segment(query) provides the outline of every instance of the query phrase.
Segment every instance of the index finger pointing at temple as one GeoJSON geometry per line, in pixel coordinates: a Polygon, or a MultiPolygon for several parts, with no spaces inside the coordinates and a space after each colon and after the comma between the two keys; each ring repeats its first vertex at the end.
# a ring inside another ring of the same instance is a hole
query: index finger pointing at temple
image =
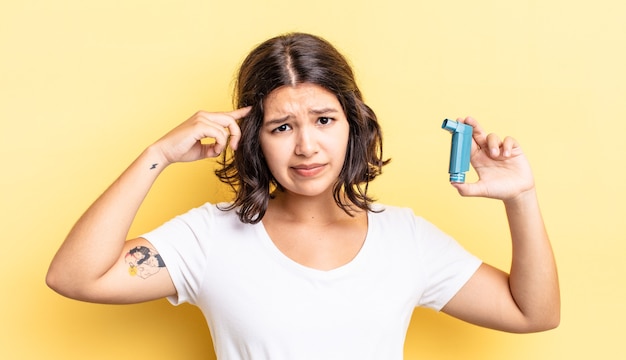
{"type": "Polygon", "coordinates": [[[236,150],[238,146],[238,143],[241,137],[241,131],[236,121],[246,116],[250,112],[251,106],[243,108],[241,108],[225,114],[233,120],[228,122],[225,126],[229,129],[230,137],[230,145],[233,150],[236,150]]]}

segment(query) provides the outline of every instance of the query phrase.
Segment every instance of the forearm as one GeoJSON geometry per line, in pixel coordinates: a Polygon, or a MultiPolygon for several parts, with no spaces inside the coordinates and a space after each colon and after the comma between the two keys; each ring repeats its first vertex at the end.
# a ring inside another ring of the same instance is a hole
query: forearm
{"type": "Polygon", "coordinates": [[[155,180],[166,165],[162,156],[158,152],[149,147],[140,155],[110,187],[93,203],[77,222],[70,232],[51,263],[47,280],[50,285],[58,291],[74,291],[74,288],[82,287],[94,282],[108,271],[119,258],[131,225],[141,204],[155,180]]]}
{"type": "Polygon", "coordinates": [[[505,201],[505,207],[510,228],[513,254],[509,282],[510,290],[515,302],[530,324],[536,326],[550,328],[558,324],[560,316],[560,293],[556,266],[552,250],[542,217],[534,188],[512,199],[505,201]]]}

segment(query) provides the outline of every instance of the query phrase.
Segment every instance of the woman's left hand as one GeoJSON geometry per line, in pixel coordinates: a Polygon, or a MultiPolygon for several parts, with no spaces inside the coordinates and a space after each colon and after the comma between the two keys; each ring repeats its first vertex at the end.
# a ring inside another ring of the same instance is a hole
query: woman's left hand
{"type": "Polygon", "coordinates": [[[498,199],[506,201],[512,199],[525,192],[534,188],[534,180],[529,163],[520,146],[514,138],[508,136],[501,140],[496,134],[486,134],[475,119],[468,117],[456,119],[459,123],[464,123],[473,127],[473,140],[471,158],[471,163],[479,178],[476,183],[451,183],[462,196],[477,196],[498,199]]]}

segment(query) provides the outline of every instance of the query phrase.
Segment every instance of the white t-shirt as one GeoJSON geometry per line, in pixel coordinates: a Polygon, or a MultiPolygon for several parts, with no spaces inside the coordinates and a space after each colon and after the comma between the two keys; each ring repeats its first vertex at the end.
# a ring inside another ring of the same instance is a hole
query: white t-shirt
{"type": "Polygon", "coordinates": [[[293,360],[320,359],[359,359],[403,359],[404,338],[415,306],[425,306],[439,311],[473,275],[482,262],[464,250],[458,243],[425,220],[414,215],[412,210],[387,206],[379,213],[369,212],[367,237],[361,250],[353,260],[344,266],[328,271],[317,270],[300,265],[283,254],[273,243],[262,224],[243,224],[233,211],[222,211],[212,204],[206,204],[174,219],[144,236],[162,256],[177,290],[177,296],[169,299],[174,304],[188,302],[197,305],[205,315],[210,328],[217,357],[230,360],[249,359],[293,360]]]}

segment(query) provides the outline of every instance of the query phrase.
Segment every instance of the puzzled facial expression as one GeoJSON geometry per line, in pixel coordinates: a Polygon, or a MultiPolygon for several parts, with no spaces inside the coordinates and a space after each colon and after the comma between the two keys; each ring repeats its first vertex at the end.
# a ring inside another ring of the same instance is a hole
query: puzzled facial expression
{"type": "Polygon", "coordinates": [[[332,193],[332,187],[338,178],[344,163],[349,135],[349,125],[344,112],[337,98],[334,94],[318,85],[307,83],[302,83],[294,86],[286,85],[273,90],[264,100],[264,117],[260,135],[261,149],[272,174],[285,191],[304,196],[315,196],[332,193]]]}

